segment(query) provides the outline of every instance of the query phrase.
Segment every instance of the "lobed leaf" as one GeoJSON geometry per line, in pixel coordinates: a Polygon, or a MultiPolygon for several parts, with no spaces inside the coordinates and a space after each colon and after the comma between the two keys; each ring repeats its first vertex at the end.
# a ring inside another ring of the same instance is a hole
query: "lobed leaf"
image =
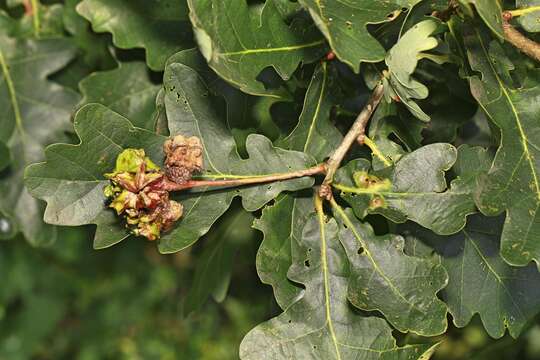
{"type": "Polygon", "coordinates": [[[403,332],[411,331],[424,336],[434,336],[444,333],[447,327],[446,312],[446,305],[435,296],[448,283],[448,276],[439,259],[429,260],[408,256],[403,252],[404,242],[402,237],[390,234],[383,236],[376,236],[369,224],[358,221],[350,209],[344,210],[339,208],[333,214],[338,219],[339,229],[339,238],[346,252],[350,267],[350,274],[348,289],[348,298],[353,305],[363,310],[371,311],[376,310],[380,311],[393,326],[403,332]]]}
{"type": "Polygon", "coordinates": [[[126,49],[137,48],[144,48],[146,53],[146,61],[149,67],[155,71],[163,70],[168,57],[179,51],[193,46],[192,36],[187,17],[188,8],[184,0],[83,0],[77,7],[77,11],[91,23],[94,31],[99,32],[108,32],[112,33],[114,44],[120,48],[126,49]]]}
{"type": "Polygon", "coordinates": [[[309,216],[299,239],[299,250],[294,256],[289,275],[290,279],[305,286],[305,295],[278,316],[252,329],[245,337],[240,346],[240,359],[247,359],[318,359],[348,359],[352,358],[373,359],[421,359],[421,353],[428,350],[429,345],[409,345],[399,348],[391,334],[391,329],[382,319],[374,317],[365,317],[353,311],[349,305],[346,297],[347,283],[350,273],[346,256],[338,238],[338,227],[336,221],[332,219],[325,223],[323,214],[309,216]]]}
{"type": "Polygon", "coordinates": [[[280,145],[289,149],[301,151],[311,155],[318,161],[322,161],[332,153],[335,148],[341,143],[342,136],[338,129],[330,122],[330,112],[339,97],[335,92],[339,89],[335,84],[335,70],[330,68],[326,63],[321,63],[315,70],[304,99],[303,110],[300,115],[298,123],[291,133],[284,139],[279,142],[280,145]]]}
{"type": "Polygon", "coordinates": [[[502,6],[500,0],[459,0],[462,4],[467,5],[471,4],[474,5],[478,13],[482,19],[492,32],[493,31],[499,38],[503,39],[504,38],[502,14],[502,6]]]}
{"type": "Polygon", "coordinates": [[[75,55],[75,49],[67,39],[51,39],[38,41],[12,38],[0,33],[0,108],[4,110],[0,120],[0,143],[4,144],[13,156],[9,166],[0,175],[0,214],[15,223],[10,224],[11,229],[19,228],[29,242],[37,246],[55,241],[57,229],[42,222],[43,204],[30,196],[22,184],[23,172],[26,165],[41,160],[43,155],[43,147],[54,141],[65,138],[63,133],[71,128],[70,119],[71,110],[80,98],[76,93],[47,80],[48,76],[65,66],[75,55]]]}
{"type": "Polygon", "coordinates": [[[290,281],[287,275],[292,262],[292,258],[299,243],[303,227],[309,216],[314,213],[312,198],[285,194],[277,199],[274,205],[265,207],[261,217],[253,222],[253,227],[263,232],[264,237],[257,253],[256,264],[258,275],[262,282],[272,286],[276,301],[281,308],[285,309],[304,295],[303,290],[290,281]]]}
{"type": "MultiPolygon", "coordinates": [[[[460,230],[466,224],[466,216],[476,211],[473,197],[476,190],[476,173],[464,174],[451,182],[450,187],[446,185],[445,172],[449,170],[456,161],[458,154],[457,150],[450,144],[437,143],[425,146],[401,157],[399,161],[391,168],[387,168],[373,174],[388,182],[388,187],[356,187],[353,181],[353,174],[358,171],[367,173],[371,167],[367,160],[359,159],[351,162],[338,173],[336,188],[341,191],[343,199],[349,203],[358,217],[363,218],[368,214],[380,214],[395,222],[399,223],[411,220],[439,234],[451,234],[460,230]],[[374,204],[373,199],[379,199],[379,204],[374,204]]],[[[479,159],[483,162],[477,165],[479,169],[486,168],[490,162],[485,159],[479,159]]]]}
{"type": "Polygon", "coordinates": [[[495,338],[502,338],[507,327],[510,335],[515,338],[524,330],[528,322],[532,320],[540,309],[540,296],[539,291],[540,275],[534,265],[521,268],[509,266],[499,254],[499,243],[503,222],[501,217],[489,218],[476,215],[470,217],[468,224],[460,233],[447,237],[439,236],[419,227],[406,225],[402,230],[413,243],[420,242],[415,249],[427,246],[426,252],[435,250],[442,258],[442,263],[450,276],[448,286],[440,293],[447,305],[457,327],[465,327],[475,314],[479,314],[481,320],[489,335],[495,338]]]}
{"type": "Polygon", "coordinates": [[[517,22],[528,32],[540,32],[540,0],[516,0],[516,8],[519,9],[529,10],[523,15],[517,18],[517,22]]]}
{"type": "Polygon", "coordinates": [[[498,59],[504,59],[504,53],[497,42],[490,43],[478,28],[471,29],[465,28],[464,38],[468,59],[472,69],[479,72],[480,76],[475,75],[470,77],[471,92],[491,121],[501,129],[501,140],[493,163],[487,175],[483,180],[481,192],[477,199],[478,206],[483,213],[491,216],[506,212],[506,218],[501,239],[501,255],[510,265],[525,266],[532,260],[540,264],[540,187],[540,136],[538,118],[540,111],[540,88],[533,79],[517,88],[513,86],[513,82],[505,62],[498,59]]]}
{"type": "MultiPolygon", "coordinates": [[[[99,104],[90,104],[85,106],[76,114],[75,127],[81,142],[78,146],[62,144],[52,146],[46,150],[47,162],[30,166],[26,175],[26,185],[33,195],[48,202],[45,219],[49,223],[67,225],[98,224],[94,245],[97,249],[110,246],[128,237],[126,231],[111,210],[104,206],[103,187],[108,183],[103,174],[110,172],[119,153],[126,148],[143,148],[151,159],[158,164],[162,162],[163,156],[161,147],[166,137],[135,127],[123,116],[99,104]]],[[[194,70],[180,63],[171,63],[165,73],[165,85],[164,104],[171,134],[180,134],[199,137],[203,146],[205,170],[201,176],[208,178],[238,179],[284,173],[309,167],[315,162],[303,153],[275,148],[265,136],[253,134],[247,138],[246,147],[249,158],[244,160],[238,154],[231,134],[219,117],[219,107],[214,107],[215,100],[202,80],[194,70]]],[[[249,211],[257,210],[282,192],[302,189],[313,185],[313,179],[309,177],[234,189],[200,189],[182,192],[175,197],[184,205],[184,215],[177,223],[174,229],[163,235],[159,242],[159,251],[166,253],[178,251],[194,243],[226,211],[235,195],[241,195],[243,206],[249,211]]]]}
{"type": "Polygon", "coordinates": [[[45,149],[46,162],[30,165],[25,172],[25,185],[33,196],[47,202],[44,219],[47,223],[60,225],[77,226],[88,224],[97,224],[97,230],[94,240],[94,248],[100,248],[111,246],[129,236],[127,230],[122,226],[121,221],[105,204],[103,189],[109,182],[103,175],[113,169],[117,156],[126,148],[143,148],[148,156],[159,165],[163,160],[162,144],[166,138],[143,129],[135,128],[126,118],[99,104],[90,104],[83,107],[77,112],[74,122],[75,131],[80,140],[79,145],[61,144],[51,145],[45,149]]]}
{"type": "Polygon", "coordinates": [[[379,24],[393,20],[416,4],[420,0],[409,0],[405,1],[395,0],[380,2],[368,0],[336,1],[332,0],[300,0],[301,4],[308,9],[318,28],[324,35],[333,51],[340,60],[350,66],[355,72],[359,72],[360,62],[377,62],[383,60],[385,55],[385,49],[370,33],[367,29],[368,24],[379,24]]]}
{"type": "MultiPolygon", "coordinates": [[[[309,215],[314,212],[311,198],[300,195],[287,194],[276,200],[275,205],[265,208],[262,217],[254,222],[254,227],[264,233],[264,239],[259,248],[256,262],[258,274],[262,282],[272,286],[276,300],[283,310],[303,295],[303,291],[288,279],[287,273],[292,261],[291,257],[297,250],[302,229],[309,215]]],[[[289,149],[304,152],[315,157],[317,161],[322,161],[335,149],[341,140],[342,136],[338,130],[330,121],[330,111],[335,102],[339,98],[335,84],[335,71],[328,65],[324,63],[317,66],[309,84],[304,100],[303,109],[297,125],[285,139],[279,141],[280,145],[289,149]]]]}
{"type": "Polygon", "coordinates": [[[388,67],[389,75],[385,76],[384,80],[385,84],[385,96],[388,102],[398,96],[401,101],[414,116],[423,121],[429,121],[429,116],[423,112],[413,99],[425,99],[428,95],[428,88],[424,85],[413,78],[412,76],[418,64],[419,59],[426,58],[439,62],[445,62],[444,58],[424,53],[426,51],[437,47],[438,42],[434,35],[440,31],[440,22],[433,19],[428,19],[418,23],[408,30],[389,51],[386,57],[385,62],[388,67]]]}
{"type": "Polygon", "coordinates": [[[309,63],[321,57],[325,41],[311,24],[300,18],[295,18],[289,26],[285,23],[274,0],[266,1],[262,8],[249,7],[245,0],[189,0],[190,16],[199,48],[210,66],[219,76],[241,90],[250,94],[286,98],[291,97],[282,89],[267,88],[257,77],[265,68],[272,67],[284,81],[289,79],[299,63],[309,63]]]}
{"type": "Polygon", "coordinates": [[[134,126],[151,130],[155,127],[154,120],[152,117],[155,105],[155,100],[160,86],[152,83],[149,77],[148,71],[144,63],[140,62],[129,62],[127,63],[119,63],[118,68],[111,70],[92,73],[81,81],[79,87],[83,97],[81,101],[80,106],[91,103],[99,103],[127,118],[131,121],[134,126]]]}

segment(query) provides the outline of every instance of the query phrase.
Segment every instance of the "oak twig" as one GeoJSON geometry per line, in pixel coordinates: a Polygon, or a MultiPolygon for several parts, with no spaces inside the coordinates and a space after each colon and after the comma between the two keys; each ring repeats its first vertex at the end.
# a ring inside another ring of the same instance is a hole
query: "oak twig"
{"type": "Polygon", "coordinates": [[[505,39],[515,47],[523,53],[532,58],[540,62],[540,45],[534,41],[528,38],[512,26],[509,22],[514,15],[511,11],[506,11],[502,13],[503,19],[503,28],[505,39]]]}
{"type": "Polygon", "coordinates": [[[183,183],[176,183],[168,180],[164,177],[162,181],[155,185],[157,188],[168,191],[179,191],[193,188],[204,187],[230,187],[279,181],[320,174],[324,174],[326,171],[326,165],[323,163],[316,166],[306,169],[285,173],[275,174],[269,175],[248,177],[239,179],[215,180],[190,180],[183,183]]]}
{"type": "Polygon", "coordinates": [[[328,160],[327,163],[326,176],[320,189],[319,194],[320,196],[328,199],[331,195],[331,191],[328,193],[329,185],[333,180],[335,174],[346,154],[354,142],[363,137],[367,123],[383,97],[383,85],[379,84],[375,88],[370,98],[365,106],[358,115],[355,121],[339,146],[328,160]]]}

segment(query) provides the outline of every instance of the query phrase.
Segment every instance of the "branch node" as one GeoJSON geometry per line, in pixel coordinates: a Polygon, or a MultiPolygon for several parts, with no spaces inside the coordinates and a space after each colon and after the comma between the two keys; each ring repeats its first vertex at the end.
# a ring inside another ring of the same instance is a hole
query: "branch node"
{"type": "Polygon", "coordinates": [[[330,201],[333,198],[331,186],[323,183],[319,188],[318,192],[318,196],[323,199],[330,201]]]}

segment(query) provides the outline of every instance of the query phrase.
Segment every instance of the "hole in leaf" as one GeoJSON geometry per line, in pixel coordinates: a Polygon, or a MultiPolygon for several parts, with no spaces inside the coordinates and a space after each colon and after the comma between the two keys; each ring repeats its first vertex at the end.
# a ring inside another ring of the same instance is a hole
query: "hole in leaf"
{"type": "Polygon", "coordinates": [[[309,268],[310,266],[310,262],[308,258],[306,261],[305,259],[304,265],[309,268]]]}
{"type": "Polygon", "coordinates": [[[357,254],[360,255],[362,255],[364,253],[364,249],[365,248],[361,247],[357,250],[357,254]]]}

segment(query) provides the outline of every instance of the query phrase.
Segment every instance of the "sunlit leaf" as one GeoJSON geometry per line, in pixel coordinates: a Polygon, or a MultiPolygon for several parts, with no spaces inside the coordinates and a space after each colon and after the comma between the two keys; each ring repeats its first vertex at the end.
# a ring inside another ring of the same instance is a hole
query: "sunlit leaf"
{"type": "Polygon", "coordinates": [[[506,218],[501,239],[501,254],[506,261],[513,265],[524,266],[532,260],[540,263],[540,166],[538,160],[540,156],[540,135],[538,117],[540,110],[540,88],[534,79],[518,88],[514,86],[509,71],[508,65],[504,60],[504,53],[498,43],[489,41],[479,29],[465,29],[464,39],[469,62],[473,70],[478,71],[481,75],[473,75],[470,79],[471,92],[491,121],[501,129],[501,141],[491,169],[482,182],[482,191],[478,199],[479,208],[485,214],[491,216],[506,212],[506,218]]]}
{"type": "MultiPolygon", "coordinates": [[[[371,172],[369,160],[360,159],[350,162],[338,175],[338,183],[333,186],[343,193],[342,197],[352,206],[356,215],[362,218],[371,213],[380,214],[395,222],[403,222],[407,220],[411,220],[440,234],[451,234],[457,232],[465,225],[466,216],[475,212],[475,208],[473,196],[476,190],[476,180],[478,173],[466,174],[453,180],[448,187],[444,175],[456,162],[458,152],[452,145],[440,143],[425,146],[409,154],[405,155],[391,168],[384,169],[377,172],[371,172]],[[356,174],[367,174],[378,178],[379,183],[372,186],[368,185],[356,184],[353,178],[356,174]]],[[[489,160],[480,158],[483,162],[477,165],[480,170],[489,165],[489,160]]]]}
{"type": "Polygon", "coordinates": [[[368,0],[336,1],[332,0],[300,0],[301,4],[308,9],[319,29],[323,33],[332,49],[339,59],[353,68],[355,72],[359,71],[360,62],[377,62],[383,60],[385,55],[385,50],[382,46],[370,33],[367,28],[368,24],[377,24],[393,20],[402,12],[409,9],[419,0],[409,0],[405,1],[395,0],[379,2],[368,0]]]}
{"type": "Polygon", "coordinates": [[[419,359],[422,353],[428,349],[429,345],[410,345],[402,348],[397,347],[390,328],[384,320],[374,317],[366,317],[353,311],[347,300],[347,282],[350,272],[345,252],[338,238],[338,227],[335,220],[325,221],[322,214],[310,216],[303,229],[299,242],[299,251],[294,254],[293,263],[289,271],[290,279],[305,286],[305,295],[285,310],[282,314],[252,329],[243,340],[240,346],[240,359],[247,359],[324,359],[419,359]]]}
{"type": "Polygon", "coordinates": [[[267,88],[258,78],[260,72],[269,67],[273,68],[283,80],[288,80],[300,62],[311,62],[322,56],[325,41],[313,25],[300,18],[294,19],[290,25],[286,24],[273,0],[267,1],[262,8],[249,7],[244,0],[189,0],[190,16],[199,48],[211,67],[218,75],[243,91],[252,94],[279,97],[288,97],[284,90],[267,88]]]}
{"type": "Polygon", "coordinates": [[[350,209],[345,210],[339,209],[333,213],[339,224],[339,238],[345,249],[350,265],[351,272],[348,289],[348,298],[352,304],[361,309],[370,311],[377,310],[381,312],[392,325],[402,332],[410,331],[425,336],[433,336],[445,332],[447,327],[445,304],[437,298],[436,294],[445,287],[448,280],[448,275],[438,259],[428,260],[408,256],[403,252],[404,242],[402,237],[390,234],[383,237],[377,237],[370,226],[357,220],[350,209]]]}

